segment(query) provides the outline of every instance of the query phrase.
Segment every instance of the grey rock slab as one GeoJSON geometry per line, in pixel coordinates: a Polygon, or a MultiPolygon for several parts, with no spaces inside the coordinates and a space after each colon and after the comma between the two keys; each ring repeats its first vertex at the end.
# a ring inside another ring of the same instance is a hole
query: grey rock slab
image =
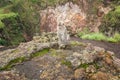
{"type": "Polygon", "coordinates": [[[48,43],[39,43],[32,41],[29,42],[20,44],[17,48],[13,49],[10,49],[0,52],[0,67],[3,67],[12,60],[13,60],[20,57],[29,57],[31,54],[41,50],[45,48],[49,48],[55,45],[56,44],[58,44],[56,42],[48,43]]]}

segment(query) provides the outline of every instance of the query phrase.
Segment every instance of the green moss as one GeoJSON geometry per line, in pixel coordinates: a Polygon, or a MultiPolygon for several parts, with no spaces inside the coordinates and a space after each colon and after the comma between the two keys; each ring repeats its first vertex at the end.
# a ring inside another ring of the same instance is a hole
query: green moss
{"type": "Polygon", "coordinates": [[[12,53],[16,53],[20,51],[17,49],[16,49],[12,51],[12,53]]]}
{"type": "Polygon", "coordinates": [[[47,52],[48,54],[49,48],[45,48],[47,49],[44,49],[38,52],[31,54],[30,58],[33,58],[38,56],[42,56],[46,54],[47,52]]]}
{"type": "Polygon", "coordinates": [[[85,63],[80,65],[76,68],[85,68],[86,69],[90,64],[85,63]]]}
{"type": "Polygon", "coordinates": [[[91,65],[92,65],[97,69],[99,69],[101,67],[97,64],[99,63],[92,62],[94,63],[85,63],[78,66],[77,68],[84,68],[85,69],[91,65]]]}
{"type": "Polygon", "coordinates": [[[17,58],[13,60],[11,60],[8,64],[3,67],[0,68],[0,72],[2,70],[7,70],[13,67],[15,64],[20,63],[26,60],[26,58],[24,57],[21,57],[17,58]]]}
{"type": "Polygon", "coordinates": [[[55,57],[58,56],[56,50],[54,49],[50,49],[51,56],[55,57]]]}
{"type": "MultiPolygon", "coordinates": [[[[33,58],[38,56],[42,56],[47,53],[48,53],[49,49],[47,48],[48,49],[44,49],[40,51],[33,54],[32,53],[30,57],[21,57],[11,60],[8,64],[3,67],[0,68],[0,71],[4,70],[8,70],[12,68],[12,67],[18,63],[23,63],[21,62],[26,61],[33,58]]],[[[16,50],[15,49],[15,51],[16,51],[16,50]]]]}
{"type": "Polygon", "coordinates": [[[101,67],[96,63],[93,64],[96,69],[99,69],[101,67]]]}
{"type": "Polygon", "coordinates": [[[65,59],[66,55],[67,56],[63,50],[59,50],[59,51],[55,49],[50,49],[50,54],[52,57],[56,57],[60,59],[65,59]]]}
{"type": "Polygon", "coordinates": [[[72,41],[71,40],[70,45],[75,46],[85,46],[85,44],[81,42],[76,41],[72,41]]]}
{"type": "Polygon", "coordinates": [[[61,64],[65,65],[70,68],[72,67],[72,63],[69,61],[63,60],[62,59],[61,64]]]}

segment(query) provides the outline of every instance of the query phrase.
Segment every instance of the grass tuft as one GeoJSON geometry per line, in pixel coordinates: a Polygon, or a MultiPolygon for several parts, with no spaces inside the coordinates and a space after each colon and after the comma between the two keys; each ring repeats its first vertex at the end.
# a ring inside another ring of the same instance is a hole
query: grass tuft
{"type": "Polygon", "coordinates": [[[89,33],[91,34],[86,34],[81,36],[82,39],[86,39],[95,40],[103,41],[106,40],[106,36],[101,33],[89,33]]]}
{"type": "Polygon", "coordinates": [[[82,36],[80,32],[80,35],[78,32],[78,36],[83,39],[95,40],[102,41],[106,41],[116,43],[116,42],[120,42],[120,34],[119,33],[115,33],[114,36],[110,37],[105,36],[103,33],[90,33],[82,34],[82,36]]]}
{"type": "Polygon", "coordinates": [[[72,67],[72,63],[69,61],[63,60],[62,59],[61,64],[68,66],[70,69],[72,67]]]}

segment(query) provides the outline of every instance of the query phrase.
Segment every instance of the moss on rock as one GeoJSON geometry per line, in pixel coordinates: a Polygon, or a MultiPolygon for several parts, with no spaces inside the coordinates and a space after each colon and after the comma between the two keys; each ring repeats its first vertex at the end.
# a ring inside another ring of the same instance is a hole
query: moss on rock
{"type": "MultiPolygon", "coordinates": [[[[8,70],[12,68],[14,66],[19,63],[22,63],[23,62],[31,59],[38,56],[42,56],[46,54],[47,52],[48,54],[49,48],[45,48],[47,49],[44,49],[38,52],[31,54],[30,57],[21,57],[11,60],[8,64],[3,67],[0,67],[0,71],[4,70],[8,70]]],[[[15,51],[16,53],[16,50],[15,51]]]]}

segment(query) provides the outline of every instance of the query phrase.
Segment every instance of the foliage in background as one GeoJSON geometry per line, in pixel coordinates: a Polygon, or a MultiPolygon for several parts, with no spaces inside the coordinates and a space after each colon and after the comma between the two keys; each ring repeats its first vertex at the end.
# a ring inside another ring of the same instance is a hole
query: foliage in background
{"type": "Polygon", "coordinates": [[[23,29],[23,33],[26,35],[25,39],[26,37],[26,41],[27,41],[31,40],[35,32],[35,27],[38,26],[39,22],[39,17],[40,19],[39,14],[39,10],[38,12],[35,6],[37,5],[35,5],[29,0],[13,0],[12,4],[13,4],[12,10],[13,12],[17,12],[19,14],[19,18],[20,18],[23,29]]]}
{"type": "Polygon", "coordinates": [[[54,7],[60,4],[65,4],[66,2],[73,1],[78,1],[76,0],[29,0],[33,3],[35,3],[41,8],[39,9],[44,9],[48,7],[49,6],[53,6],[54,7]]]}
{"type": "MultiPolygon", "coordinates": [[[[90,31],[86,29],[81,32],[78,32],[78,36],[83,39],[97,40],[101,41],[116,42],[120,42],[120,8],[119,4],[120,6],[120,1],[116,0],[114,0],[114,2],[113,0],[109,6],[110,6],[114,9],[113,10],[109,12],[109,13],[104,16],[102,24],[100,27],[100,32],[99,33],[95,33],[91,32],[90,31]]],[[[103,0],[99,0],[101,1],[103,0]]]]}
{"type": "Polygon", "coordinates": [[[85,39],[96,40],[102,41],[106,40],[106,36],[105,36],[101,33],[88,33],[90,34],[86,34],[80,37],[83,39],[85,39]]]}
{"type": "Polygon", "coordinates": [[[22,41],[30,41],[35,33],[37,28],[38,29],[39,29],[40,15],[39,17],[40,9],[44,9],[49,6],[53,6],[54,7],[58,5],[59,4],[63,4],[69,1],[73,1],[74,2],[78,0],[8,0],[10,1],[6,0],[0,0],[0,15],[3,15],[1,16],[0,17],[3,17],[4,15],[5,18],[0,19],[0,28],[1,26],[0,33],[0,38],[1,38],[7,41],[9,45],[10,44],[15,45],[20,43],[22,41]],[[16,13],[17,13],[17,18],[13,17],[16,13]],[[14,12],[15,14],[13,14],[14,12]]]}
{"type": "MultiPolygon", "coordinates": [[[[13,44],[11,42],[15,40],[10,41],[10,38],[12,38],[13,39],[13,37],[9,35],[12,35],[11,32],[14,32],[14,30],[12,31],[12,29],[11,29],[13,27],[12,24],[16,24],[16,23],[11,23],[11,22],[8,22],[6,23],[3,21],[6,20],[10,18],[12,19],[15,20],[15,19],[18,15],[17,13],[14,12],[11,12],[8,8],[10,8],[11,6],[5,6],[5,7],[0,8],[0,30],[1,32],[0,32],[0,45],[8,45],[8,44],[13,44]],[[8,25],[11,24],[11,28],[8,25]],[[9,30],[9,31],[8,30],[9,30]],[[8,32],[7,32],[8,31],[8,32]],[[8,38],[9,37],[9,38],[8,38]]],[[[15,34],[14,34],[15,35],[15,34]]],[[[17,35],[16,35],[17,36],[17,35]]]]}
{"type": "Polygon", "coordinates": [[[10,4],[11,2],[10,1],[12,0],[0,0],[0,7],[3,7],[10,4]]]}
{"type": "MultiPolygon", "coordinates": [[[[6,43],[14,45],[18,44],[23,41],[27,41],[31,40],[35,32],[36,32],[36,27],[38,27],[37,29],[39,29],[40,16],[39,15],[41,9],[44,9],[50,6],[54,7],[60,5],[60,4],[62,5],[66,3],[72,1],[70,2],[76,3],[80,5],[80,7],[84,7],[84,5],[82,3],[84,0],[51,0],[0,0],[0,40],[0,44],[6,43]]],[[[107,32],[109,31],[109,27],[113,29],[114,29],[114,34],[116,31],[120,31],[119,27],[120,23],[120,11],[119,0],[114,0],[112,6],[113,6],[116,8],[104,17],[103,24],[101,25],[103,30],[102,30],[103,32],[107,31],[107,32]]],[[[99,3],[104,1],[105,0],[88,0],[91,5],[89,10],[87,11],[91,13],[91,14],[96,13],[97,8],[92,6],[98,6],[97,3],[93,4],[94,1],[98,2],[99,3]]],[[[83,32],[79,33],[79,36],[84,35],[89,33],[86,29],[86,32],[83,32]]],[[[114,39],[112,38],[108,40],[110,41],[114,39]]],[[[102,38],[102,34],[100,34],[101,36],[102,38]]],[[[98,33],[97,35],[99,35],[98,33]]],[[[95,34],[94,36],[96,36],[95,34]]]]}
{"type": "Polygon", "coordinates": [[[113,37],[107,38],[107,41],[112,42],[120,42],[120,34],[119,33],[115,33],[113,37]]]}
{"type": "Polygon", "coordinates": [[[4,19],[3,20],[4,23],[6,27],[3,28],[3,34],[5,35],[1,36],[6,40],[10,42],[7,43],[13,45],[17,45],[21,42],[25,40],[24,39],[22,31],[23,30],[22,27],[19,17],[20,16],[16,17],[12,17],[4,19]]]}
{"type": "MultiPolygon", "coordinates": [[[[78,37],[82,38],[83,39],[95,40],[102,41],[106,41],[116,43],[116,42],[120,42],[120,34],[118,33],[114,33],[116,34],[110,37],[107,36],[102,33],[86,33],[81,35],[81,33],[78,33],[78,37]]],[[[82,33],[83,33],[83,32],[82,31],[82,33]]]]}
{"type": "Polygon", "coordinates": [[[100,28],[100,30],[108,36],[112,36],[113,35],[117,32],[120,33],[120,1],[118,0],[114,0],[111,5],[112,9],[113,7],[112,11],[111,11],[107,14],[104,16],[102,24],[100,28]]]}
{"type": "Polygon", "coordinates": [[[10,12],[12,13],[0,14],[0,28],[3,28],[5,26],[3,22],[1,21],[4,19],[12,17],[16,17],[18,15],[16,13],[10,12]]]}
{"type": "Polygon", "coordinates": [[[0,38],[0,45],[7,45],[7,41],[3,39],[0,38]]]}
{"type": "MultiPolygon", "coordinates": [[[[31,40],[33,35],[34,35],[36,25],[38,25],[39,20],[38,22],[39,15],[33,6],[34,6],[30,0],[12,0],[8,1],[6,0],[2,0],[4,1],[0,1],[0,29],[1,27],[0,32],[0,38],[6,40],[4,41],[8,41],[6,42],[11,45],[16,45],[23,41],[27,41],[31,40]]],[[[5,45],[3,44],[4,42],[3,42],[2,45],[5,45]]]]}
{"type": "Polygon", "coordinates": [[[84,28],[83,31],[77,31],[78,34],[76,34],[80,37],[83,35],[91,33],[89,32],[91,31],[87,28],[84,28]]]}

